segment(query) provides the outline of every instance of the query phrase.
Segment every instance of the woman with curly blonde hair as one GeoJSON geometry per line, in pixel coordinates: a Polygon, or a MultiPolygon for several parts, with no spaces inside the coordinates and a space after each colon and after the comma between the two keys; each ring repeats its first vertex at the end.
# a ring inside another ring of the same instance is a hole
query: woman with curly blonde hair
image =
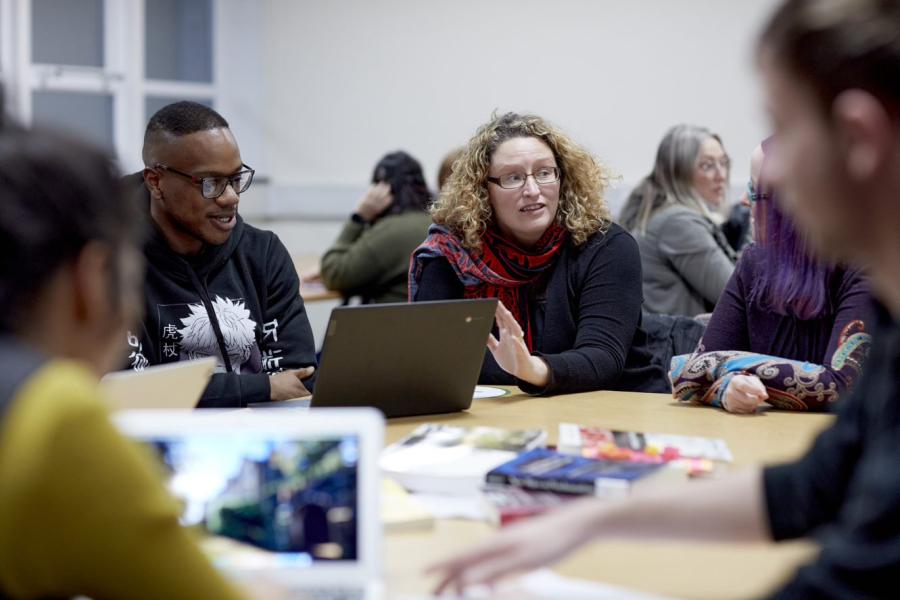
{"type": "Polygon", "coordinates": [[[611,174],[588,152],[540,116],[506,113],[480,127],[453,166],[452,173],[431,209],[434,223],[425,242],[413,253],[410,277],[410,300],[415,301],[462,298],[499,298],[495,331],[487,341],[488,350],[480,377],[480,383],[518,385],[526,392],[540,394],[565,393],[596,389],[667,391],[663,370],[651,364],[641,324],[641,261],[634,238],[612,222],[603,195],[611,174]]]}

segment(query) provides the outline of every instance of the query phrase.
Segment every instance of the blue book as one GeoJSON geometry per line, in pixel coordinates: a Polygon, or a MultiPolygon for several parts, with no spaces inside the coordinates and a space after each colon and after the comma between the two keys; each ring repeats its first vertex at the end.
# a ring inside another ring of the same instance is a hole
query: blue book
{"type": "Polygon", "coordinates": [[[557,493],[607,496],[628,493],[635,484],[650,479],[657,480],[659,475],[670,474],[675,478],[684,479],[684,474],[663,464],[650,464],[605,460],[597,460],[544,449],[535,449],[524,453],[490,471],[486,477],[486,483],[511,485],[531,490],[553,491],[557,493]]]}

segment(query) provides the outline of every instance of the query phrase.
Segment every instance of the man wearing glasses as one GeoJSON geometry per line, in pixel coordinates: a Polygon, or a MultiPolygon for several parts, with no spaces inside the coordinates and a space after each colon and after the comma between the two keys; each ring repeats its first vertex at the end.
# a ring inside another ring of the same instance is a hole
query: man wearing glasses
{"type": "Polygon", "coordinates": [[[239,197],[252,183],[254,170],[242,162],[239,148],[226,120],[214,110],[195,102],[178,102],[162,108],[152,116],[146,129],[142,155],[146,169],[131,178],[142,181],[139,204],[151,226],[144,249],[147,261],[145,314],[141,331],[128,334],[128,366],[139,371],[147,366],[209,356],[218,359],[217,370],[199,402],[198,407],[239,407],[254,402],[278,401],[310,394],[314,378],[315,358],[314,341],[299,290],[299,280],[288,252],[277,236],[244,223],[238,212],[239,197]]]}

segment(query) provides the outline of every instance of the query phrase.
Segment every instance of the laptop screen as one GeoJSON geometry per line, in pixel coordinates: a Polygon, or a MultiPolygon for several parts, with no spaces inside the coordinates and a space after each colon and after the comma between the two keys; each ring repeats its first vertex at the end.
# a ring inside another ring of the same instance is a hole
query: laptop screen
{"type": "Polygon", "coordinates": [[[199,527],[213,537],[206,545],[219,565],[225,567],[301,566],[326,561],[352,561],[358,559],[358,495],[359,437],[352,435],[315,439],[276,438],[260,434],[231,432],[224,434],[198,433],[183,437],[161,437],[142,440],[154,449],[163,463],[171,492],[183,502],[182,525],[199,527]]]}

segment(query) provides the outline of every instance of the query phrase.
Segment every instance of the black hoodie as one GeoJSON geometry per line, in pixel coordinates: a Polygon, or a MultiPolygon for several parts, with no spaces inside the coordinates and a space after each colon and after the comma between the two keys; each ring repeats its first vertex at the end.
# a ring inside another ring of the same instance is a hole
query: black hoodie
{"type": "MultiPolygon", "coordinates": [[[[135,195],[148,225],[148,238],[144,248],[147,265],[145,288],[145,312],[139,336],[128,335],[130,369],[141,370],[147,365],[174,362],[211,355],[218,359],[218,366],[197,407],[238,407],[270,400],[269,374],[284,370],[316,365],[314,340],[299,290],[299,280],[289,253],[274,233],[261,230],[244,223],[240,216],[227,241],[221,246],[205,246],[197,256],[181,256],[171,249],[153,224],[149,212],[149,194],[139,173],[125,179],[127,188],[143,191],[135,195]]],[[[312,392],[315,376],[303,384],[312,392]]]]}

